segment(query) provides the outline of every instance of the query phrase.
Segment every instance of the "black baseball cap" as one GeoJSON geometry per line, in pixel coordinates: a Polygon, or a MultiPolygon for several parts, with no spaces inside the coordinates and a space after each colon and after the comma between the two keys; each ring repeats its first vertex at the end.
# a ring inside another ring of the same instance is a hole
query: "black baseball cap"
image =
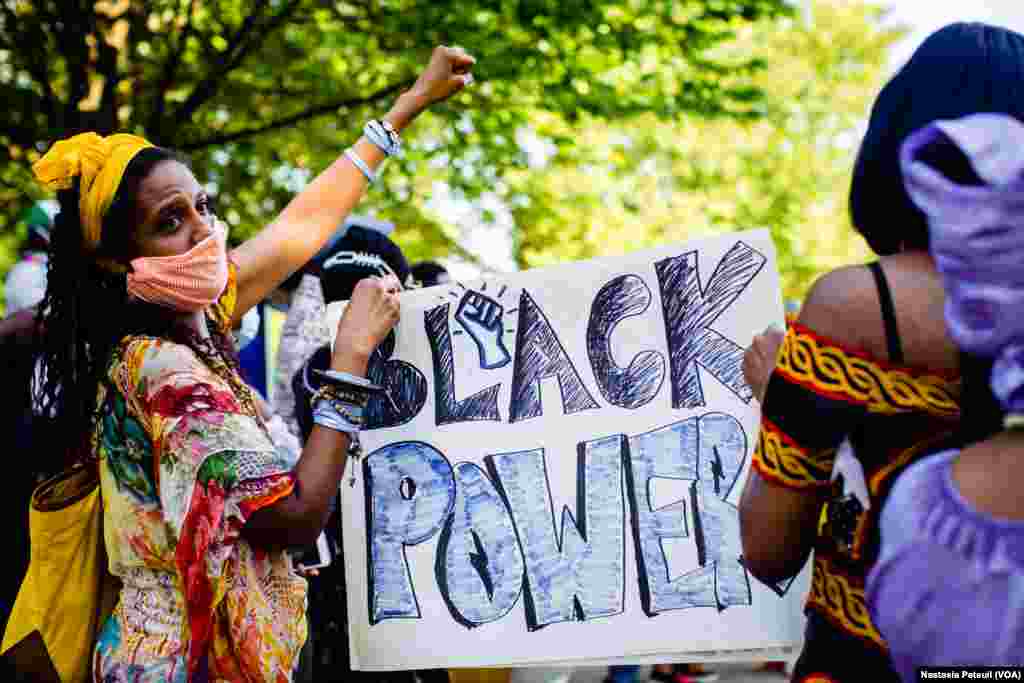
{"type": "Polygon", "coordinates": [[[326,304],[350,299],[357,283],[367,277],[393,274],[405,287],[412,283],[410,266],[399,247],[383,233],[357,225],[352,225],[324,257],[320,267],[320,280],[326,304]]]}

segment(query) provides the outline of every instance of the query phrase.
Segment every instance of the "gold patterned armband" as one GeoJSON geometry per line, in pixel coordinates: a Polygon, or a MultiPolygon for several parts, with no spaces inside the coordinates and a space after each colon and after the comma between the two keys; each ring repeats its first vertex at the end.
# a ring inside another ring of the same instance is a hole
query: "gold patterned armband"
{"type": "Polygon", "coordinates": [[[836,455],[836,449],[829,449],[818,451],[803,448],[784,433],[768,419],[763,418],[757,444],[754,451],[752,464],[756,471],[767,479],[788,488],[813,488],[829,485],[832,468],[836,455]]]}
{"type": "Polygon", "coordinates": [[[881,649],[888,650],[885,641],[871,620],[866,604],[865,592],[862,585],[840,572],[827,558],[817,557],[814,562],[811,588],[806,605],[821,614],[840,629],[881,649]]]}
{"type": "Polygon", "coordinates": [[[918,411],[941,417],[955,417],[959,415],[958,393],[954,382],[937,374],[917,373],[904,368],[891,367],[873,360],[860,352],[845,350],[832,341],[817,335],[810,329],[794,323],[788,331],[780,351],[776,371],[788,381],[805,387],[819,395],[838,400],[864,405],[870,412],[888,414],[912,411],[918,411]]]}

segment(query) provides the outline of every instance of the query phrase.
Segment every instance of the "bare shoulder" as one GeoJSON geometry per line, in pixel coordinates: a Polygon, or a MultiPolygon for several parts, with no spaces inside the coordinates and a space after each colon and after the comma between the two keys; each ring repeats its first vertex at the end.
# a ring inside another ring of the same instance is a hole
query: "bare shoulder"
{"type": "MultiPolygon", "coordinates": [[[[943,312],[944,294],[941,280],[927,252],[905,252],[880,258],[881,267],[892,299],[896,321],[896,331],[903,353],[905,363],[917,367],[954,371],[958,368],[958,350],[946,331],[943,312]]],[[[864,351],[877,358],[890,358],[878,286],[869,267],[861,265],[841,268],[827,273],[815,283],[801,312],[800,322],[818,333],[846,346],[864,351]]]]}
{"type": "Polygon", "coordinates": [[[885,350],[884,330],[881,326],[877,289],[872,275],[865,265],[840,267],[823,275],[813,285],[800,312],[799,322],[819,334],[843,343],[869,351],[885,350]]]}
{"type": "Polygon", "coordinates": [[[977,510],[992,516],[1019,522],[1024,520],[1024,499],[1019,494],[1019,484],[1024,462],[1024,435],[1016,432],[1003,432],[984,441],[971,445],[963,450],[952,466],[953,480],[962,498],[977,510]]]}

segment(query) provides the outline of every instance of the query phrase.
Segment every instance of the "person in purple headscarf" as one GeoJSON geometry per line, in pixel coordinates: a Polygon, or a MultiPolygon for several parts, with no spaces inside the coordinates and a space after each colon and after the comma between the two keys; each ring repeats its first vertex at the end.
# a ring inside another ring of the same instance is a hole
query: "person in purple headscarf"
{"type": "MultiPolygon", "coordinates": [[[[804,645],[793,669],[793,683],[899,683],[886,640],[866,608],[865,582],[878,557],[878,518],[894,483],[906,468],[930,454],[964,444],[961,406],[984,405],[962,390],[961,376],[974,371],[975,360],[963,355],[943,324],[945,290],[929,248],[928,218],[908,196],[899,159],[902,145],[911,134],[936,120],[954,120],[982,112],[999,112],[1024,122],[1024,36],[992,25],[956,23],[931,34],[877,96],[857,157],[850,190],[850,220],[879,258],[872,264],[839,268],[823,275],[814,284],[786,333],[772,332],[756,336],[744,357],[743,374],[761,405],[762,419],[739,509],[744,566],[754,577],[782,593],[814,552],[804,645]]],[[[955,176],[971,164],[937,157],[931,165],[955,176]]],[[[890,594],[887,599],[902,602],[903,596],[890,594]]]]}
{"type": "Polygon", "coordinates": [[[935,122],[912,135],[902,147],[901,164],[908,194],[929,219],[932,252],[946,292],[945,319],[950,335],[963,351],[982,361],[964,375],[965,390],[990,391],[989,400],[964,402],[964,421],[981,422],[976,431],[989,430],[990,437],[964,448],[948,450],[913,465],[896,481],[880,517],[880,556],[868,579],[866,596],[873,621],[887,638],[893,663],[905,682],[917,680],[917,667],[943,665],[1024,666],[1024,498],[1019,494],[1024,475],[1024,124],[1010,116],[981,114],[950,121],[935,122]],[[958,172],[938,172],[931,161],[961,156],[958,172]],[[991,420],[993,397],[1001,420],[991,420]]]}

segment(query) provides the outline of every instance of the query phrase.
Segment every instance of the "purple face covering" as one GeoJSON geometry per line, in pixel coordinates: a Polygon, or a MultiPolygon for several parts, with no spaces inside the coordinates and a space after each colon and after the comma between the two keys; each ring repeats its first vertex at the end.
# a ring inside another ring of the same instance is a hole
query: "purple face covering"
{"type": "Polygon", "coordinates": [[[931,249],[947,293],[945,308],[946,324],[954,341],[967,352],[996,358],[990,380],[993,392],[1008,413],[1024,413],[1024,124],[1006,115],[979,114],[952,121],[938,121],[910,135],[901,150],[901,167],[909,196],[929,219],[931,249]],[[937,145],[958,149],[967,159],[981,184],[956,183],[923,160],[937,145]]]}

